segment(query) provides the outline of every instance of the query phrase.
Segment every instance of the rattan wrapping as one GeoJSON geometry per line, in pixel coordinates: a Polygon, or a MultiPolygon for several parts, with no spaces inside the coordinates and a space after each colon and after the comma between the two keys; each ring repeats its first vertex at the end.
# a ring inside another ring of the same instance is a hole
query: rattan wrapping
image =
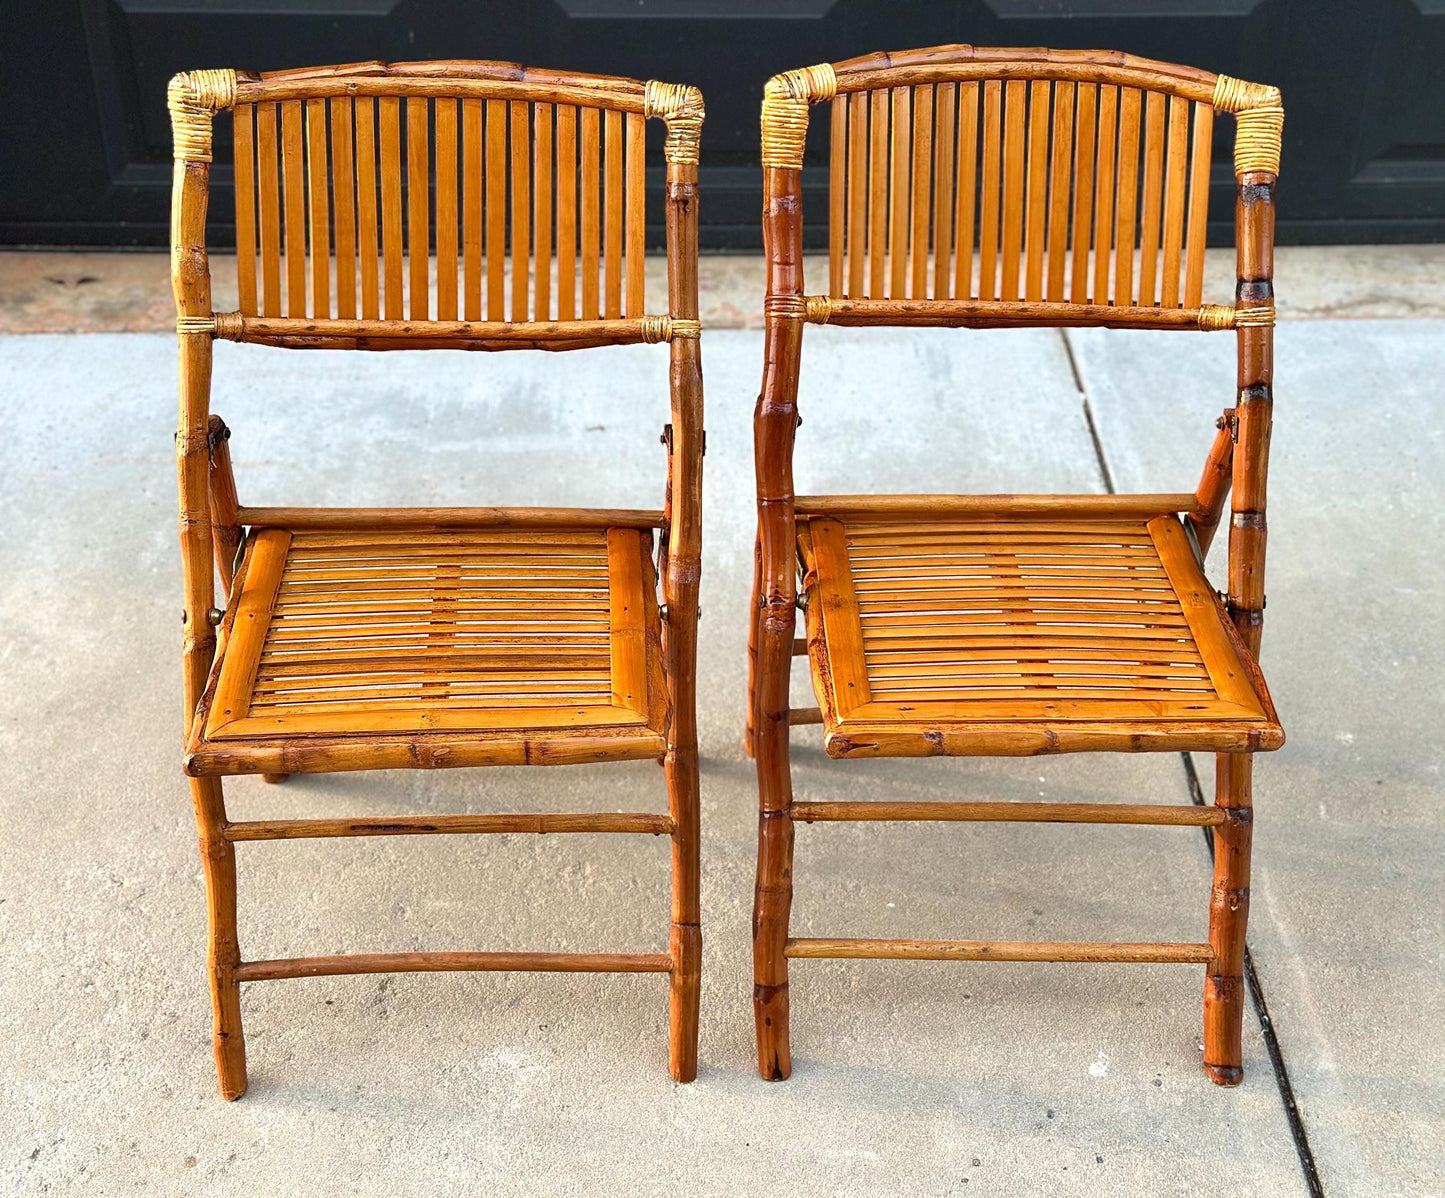
{"type": "Polygon", "coordinates": [[[695,165],[699,162],[701,132],[705,111],[701,93],[696,87],[650,80],[645,84],[644,111],[647,117],[661,117],[667,123],[668,131],[663,154],[668,162],[695,165]]]}
{"type": "Polygon", "coordinates": [[[762,108],[762,163],[764,167],[801,169],[808,122],[809,104],[831,99],[836,93],[837,81],[832,65],[825,63],[779,74],[766,84],[762,108]]]}
{"type": "Polygon", "coordinates": [[[1272,86],[1252,83],[1221,74],[1216,81],[1213,105],[1217,110],[1236,114],[1236,134],[1234,160],[1236,174],[1259,171],[1278,175],[1284,114],[1279,90],[1272,86]]]}
{"type": "Polygon", "coordinates": [[[236,91],[236,72],[228,69],[194,71],[175,75],[169,83],[167,96],[173,131],[173,153],[176,160],[210,162],[212,158],[212,117],[215,111],[229,108],[234,104],[236,91]]]}

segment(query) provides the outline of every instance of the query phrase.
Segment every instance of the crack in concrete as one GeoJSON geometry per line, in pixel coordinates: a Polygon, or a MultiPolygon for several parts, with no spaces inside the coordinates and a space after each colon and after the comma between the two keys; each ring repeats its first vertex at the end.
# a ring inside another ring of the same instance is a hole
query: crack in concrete
{"type": "MultiPolygon", "coordinates": [[[[1312,1150],[1268,1005],[1263,985],[1249,949],[1246,945],[1244,969],[1245,978],[1259,1023],[1307,1188],[1312,1198],[1324,1198],[1324,1192],[1312,1150]]],[[[1107,494],[1116,494],[1116,489],[1079,365],[1067,329],[1059,328],[1059,333],[1075,384],[1080,396],[1084,416],[1094,448],[1101,480],[1107,494]]],[[[1200,806],[1207,805],[1191,753],[1180,753],[1192,802],[1200,806]]],[[[1213,828],[1202,827],[1211,863],[1214,858],[1213,828]]]]}

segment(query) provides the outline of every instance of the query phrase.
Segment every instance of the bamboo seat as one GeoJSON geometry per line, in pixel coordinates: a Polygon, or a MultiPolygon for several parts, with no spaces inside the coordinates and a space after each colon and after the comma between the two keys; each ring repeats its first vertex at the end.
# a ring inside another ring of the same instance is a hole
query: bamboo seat
{"type": "Polygon", "coordinates": [[[250,540],[235,579],[217,653],[188,749],[187,768],[192,774],[324,772],[352,760],[375,764],[456,764],[658,757],[664,753],[664,682],[650,530],[634,528],[497,528],[401,532],[262,529],[250,540]]]}
{"type": "Polygon", "coordinates": [[[799,500],[798,541],[803,568],[810,665],[823,717],[825,748],[834,757],[1006,754],[1115,748],[1226,751],[1276,748],[1284,739],[1262,678],[1205,578],[1177,516],[1091,518],[1088,514],[1036,517],[978,511],[962,521],[864,512],[808,516],[808,500],[799,500]]]}
{"type": "Polygon", "coordinates": [[[754,1005],[759,1074],[778,1081],[790,1074],[790,962],[820,958],[1185,963],[1204,967],[1204,1068],[1216,1084],[1241,1081],[1254,753],[1279,748],[1284,738],[1258,664],[1265,601],[1266,481],[1272,413],[1273,221],[1284,109],[1276,87],[1114,52],[952,45],[875,54],[783,72],[765,85],[761,117],[767,283],[763,378],[754,417],[758,529],[750,637],[747,748],[756,758],[760,813],[754,915],[754,1005]],[[1233,333],[1238,367],[1235,399],[1219,419],[1194,492],[1147,495],[796,496],[793,473],[802,364],[828,352],[827,326],[897,326],[921,329],[1120,328],[1233,333]],[[943,941],[790,936],[796,826],[844,821],[1099,823],[1207,828],[1215,858],[1206,943],[943,941]],[[1214,805],[794,800],[789,731],[817,723],[832,758],[1207,750],[1216,754],[1214,805]],[[1237,273],[1233,304],[1203,301],[1215,118],[1233,118],[1237,273]],[[827,227],[827,275],[805,280],[805,167],[810,130],[827,201],[806,217],[827,227]],[[1201,567],[1229,506],[1227,588],[1215,593],[1201,567]],[[791,666],[807,656],[819,707],[791,707],[791,666]]]}
{"type": "Polygon", "coordinates": [[[514,63],[453,60],[394,64],[375,62],[264,73],[206,70],[176,75],[167,92],[173,132],[172,276],[180,354],[177,454],[183,584],[184,758],[205,873],[214,1058],[222,1097],[238,1099],[248,1086],[241,985],[321,975],[504,970],[665,974],[668,985],[668,1070],[680,1083],[696,1078],[701,960],[696,654],[701,548],[702,381],[697,293],[697,175],[703,99],[693,86],[527,68],[514,63]],[[215,340],[311,351],[564,351],[650,344],[669,357],[667,400],[657,395],[666,451],[657,455],[658,510],[479,507],[355,508],[245,507],[239,501],[225,422],[209,409],[215,340]],[[672,894],[663,951],[502,951],[483,948],[244,959],[238,929],[235,843],[331,837],[522,833],[632,834],[669,837],[672,894]],[[667,811],[492,812],[240,820],[228,816],[223,777],[364,770],[591,763],[653,759],[667,811]],[[237,310],[214,311],[207,245],[207,208],[217,198],[236,235],[237,310]],[[649,214],[648,119],[665,123],[654,203],[667,247],[666,299],[649,312],[645,263],[649,214]],[[217,197],[210,178],[218,119],[231,159],[229,186],[217,197]]]}

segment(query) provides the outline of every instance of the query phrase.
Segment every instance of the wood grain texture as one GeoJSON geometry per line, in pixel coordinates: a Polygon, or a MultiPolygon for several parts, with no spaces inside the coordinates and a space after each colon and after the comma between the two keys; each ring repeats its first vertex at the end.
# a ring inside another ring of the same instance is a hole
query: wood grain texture
{"type": "Polygon", "coordinates": [[[286,314],[295,317],[307,315],[307,271],[305,158],[302,102],[291,101],[281,105],[281,135],[286,275],[286,314]]]}
{"type": "Polygon", "coordinates": [[[254,105],[239,105],[233,112],[234,163],[234,199],[236,222],[238,305],[240,312],[253,315],[257,313],[256,225],[256,197],[255,182],[256,166],[254,105]]]}
{"type": "Polygon", "coordinates": [[[332,194],[335,218],[336,271],[336,315],[342,319],[351,319],[357,316],[357,247],[356,182],[353,147],[353,116],[351,99],[347,97],[330,100],[332,156],[332,194]]]}
{"type": "Polygon", "coordinates": [[[455,320],[458,316],[458,115],[456,99],[440,98],[434,104],[435,220],[437,320],[455,320]]]}
{"type": "Polygon", "coordinates": [[[378,265],[379,247],[377,172],[374,101],[369,98],[358,98],[355,103],[358,224],[358,247],[361,287],[361,316],[366,319],[379,319],[381,314],[378,265]]]}
{"type": "Polygon", "coordinates": [[[576,131],[576,108],[569,105],[557,109],[557,318],[560,322],[575,319],[577,288],[577,203],[578,165],[576,131]]]}
{"type": "Polygon", "coordinates": [[[425,321],[430,317],[430,262],[431,242],[430,219],[430,126],[428,101],[421,97],[408,97],[406,103],[407,242],[409,319],[425,321]]]}

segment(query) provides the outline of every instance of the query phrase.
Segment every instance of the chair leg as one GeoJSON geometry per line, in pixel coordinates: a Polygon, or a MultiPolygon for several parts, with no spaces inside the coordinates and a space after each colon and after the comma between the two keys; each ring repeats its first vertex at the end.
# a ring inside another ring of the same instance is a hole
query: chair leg
{"type": "Polygon", "coordinates": [[[207,894],[208,912],[208,962],[213,1013],[213,1046],[221,1095],[228,1101],[238,1099],[247,1089],[245,1047],[240,1008],[240,986],[234,975],[240,960],[237,932],[236,880],[234,845],[224,837],[225,811],[220,779],[205,777],[190,779],[207,894]]]}
{"type": "Polygon", "coordinates": [[[1225,810],[1225,822],[1214,829],[1214,875],[1210,916],[1209,940],[1216,954],[1204,986],[1204,1061],[1207,1074],[1216,1084],[1232,1086],[1242,1082],[1242,1030],[1245,986],[1243,972],[1249,897],[1252,832],[1252,758],[1251,754],[1219,754],[1216,759],[1216,806],[1225,810]]]}
{"type": "Polygon", "coordinates": [[[701,961],[700,905],[700,825],[698,759],[696,746],[675,747],[667,754],[666,765],[670,808],[675,824],[672,842],[672,919],[669,946],[672,963],[669,1002],[669,1071],[677,1082],[692,1082],[697,1076],[701,961]]]}
{"type": "Polygon", "coordinates": [[[759,608],[759,643],[754,725],[760,810],[757,873],[753,925],[755,985],[754,1001],[759,1073],[767,1080],[784,1080],[790,1075],[788,966],[785,954],[791,902],[794,831],[790,810],[791,788],[788,725],[788,686],[793,634],[793,606],[788,596],[785,609],[770,620],[771,608],[759,608]]]}

